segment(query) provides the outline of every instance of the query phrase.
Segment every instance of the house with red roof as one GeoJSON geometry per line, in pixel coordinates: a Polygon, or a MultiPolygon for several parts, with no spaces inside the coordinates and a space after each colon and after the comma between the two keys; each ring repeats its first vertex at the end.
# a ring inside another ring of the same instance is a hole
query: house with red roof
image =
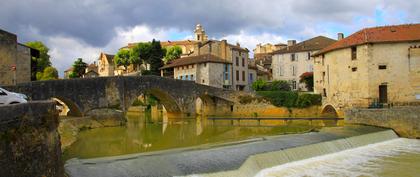
{"type": "Polygon", "coordinates": [[[420,104],[420,24],[405,24],[407,25],[384,26],[363,29],[324,48],[313,55],[314,59],[314,88],[316,93],[322,94],[324,111],[341,114],[346,108],[357,107],[375,107],[394,106],[412,104],[420,104]]]}

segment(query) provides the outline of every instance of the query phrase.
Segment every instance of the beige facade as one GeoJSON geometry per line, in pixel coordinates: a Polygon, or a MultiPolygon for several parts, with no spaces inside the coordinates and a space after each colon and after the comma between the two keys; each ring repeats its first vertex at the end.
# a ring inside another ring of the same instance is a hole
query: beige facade
{"type": "Polygon", "coordinates": [[[297,44],[293,41],[289,41],[287,48],[282,49],[278,51],[274,52],[272,63],[273,75],[273,80],[285,80],[289,82],[291,86],[292,90],[296,90],[309,91],[304,83],[300,83],[300,77],[303,73],[308,72],[314,72],[314,61],[311,55],[315,53],[321,49],[335,42],[335,40],[323,36],[319,36],[305,41],[301,42],[297,44]]]}
{"type": "Polygon", "coordinates": [[[110,76],[114,76],[115,69],[115,65],[113,60],[114,56],[115,55],[104,54],[106,53],[101,53],[98,59],[98,73],[100,77],[110,76]]]}
{"type": "Polygon", "coordinates": [[[31,81],[31,59],[33,54],[37,52],[37,51],[17,42],[17,35],[1,30],[0,31],[0,85],[13,85],[13,84],[29,82],[31,81]]]}
{"type": "Polygon", "coordinates": [[[352,60],[352,48],[346,48],[329,52],[315,58],[315,69],[314,78],[315,92],[323,95],[323,105],[331,105],[338,110],[351,107],[367,107],[376,102],[380,102],[380,87],[386,88],[386,103],[392,103],[396,105],[414,102],[420,102],[420,48],[413,48],[414,45],[420,47],[420,42],[404,43],[383,43],[358,45],[356,48],[356,58],[352,60]]]}

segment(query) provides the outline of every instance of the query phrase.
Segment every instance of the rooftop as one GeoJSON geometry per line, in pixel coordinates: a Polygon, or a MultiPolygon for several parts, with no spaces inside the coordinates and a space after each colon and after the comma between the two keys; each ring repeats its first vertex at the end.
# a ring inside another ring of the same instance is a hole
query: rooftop
{"type": "Polygon", "coordinates": [[[336,42],[336,40],[323,36],[318,36],[301,42],[296,44],[273,52],[273,54],[278,54],[291,53],[307,51],[320,50],[335,42],[336,42]]]}
{"type": "Polygon", "coordinates": [[[214,63],[231,63],[231,62],[218,57],[210,54],[206,54],[204,55],[200,55],[196,56],[186,57],[174,60],[168,64],[160,68],[161,69],[174,68],[172,67],[183,66],[193,64],[205,63],[209,62],[214,63]]]}
{"type": "Polygon", "coordinates": [[[403,24],[405,25],[384,26],[368,28],[363,29],[351,35],[328,46],[315,54],[315,56],[336,50],[369,43],[382,43],[399,42],[403,42],[420,41],[420,24],[403,24]]]}

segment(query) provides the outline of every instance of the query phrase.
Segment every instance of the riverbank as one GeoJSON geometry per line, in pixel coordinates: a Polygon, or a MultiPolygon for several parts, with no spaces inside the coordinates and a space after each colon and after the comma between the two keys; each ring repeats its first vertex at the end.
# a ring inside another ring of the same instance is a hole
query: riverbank
{"type": "MultiPolygon", "coordinates": [[[[166,151],[119,156],[105,158],[87,159],[83,160],[79,159],[72,159],[66,162],[65,168],[69,176],[78,176],[82,177],[87,176],[91,177],[98,176],[174,176],[220,172],[239,169],[249,157],[254,155],[280,151],[287,149],[312,145],[314,149],[316,144],[335,140],[350,141],[356,146],[360,146],[397,136],[391,131],[380,128],[360,126],[351,126],[345,127],[323,128],[319,133],[310,133],[294,135],[287,135],[261,138],[255,141],[226,146],[207,148],[199,147],[195,149],[181,150],[170,150],[166,151]],[[367,138],[365,134],[371,134],[374,133],[380,133],[367,138]],[[388,135],[390,136],[380,136],[383,134],[388,135]]],[[[269,164],[274,161],[264,160],[265,164],[269,164]]],[[[249,171],[245,173],[251,175],[257,173],[249,171]]],[[[339,149],[349,148],[352,146],[344,146],[339,149]]],[[[306,153],[308,156],[317,154],[306,153]]],[[[309,158],[302,155],[300,158],[309,158]]],[[[327,150],[321,152],[331,152],[327,150]]],[[[258,170],[263,166],[259,166],[258,170]]],[[[270,166],[264,166],[266,168],[270,166]]]]}

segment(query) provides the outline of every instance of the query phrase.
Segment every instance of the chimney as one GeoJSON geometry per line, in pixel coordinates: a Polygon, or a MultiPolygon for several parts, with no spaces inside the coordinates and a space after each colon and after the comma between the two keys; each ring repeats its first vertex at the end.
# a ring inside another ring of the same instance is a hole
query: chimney
{"type": "Polygon", "coordinates": [[[227,40],[221,40],[221,58],[227,60],[227,40]]]}
{"type": "Polygon", "coordinates": [[[295,45],[296,44],[296,40],[288,40],[287,43],[288,48],[289,47],[295,45]]]}
{"type": "Polygon", "coordinates": [[[342,33],[338,33],[337,36],[337,40],[342,40],[344,38],[344,34],[342,33]]]}

